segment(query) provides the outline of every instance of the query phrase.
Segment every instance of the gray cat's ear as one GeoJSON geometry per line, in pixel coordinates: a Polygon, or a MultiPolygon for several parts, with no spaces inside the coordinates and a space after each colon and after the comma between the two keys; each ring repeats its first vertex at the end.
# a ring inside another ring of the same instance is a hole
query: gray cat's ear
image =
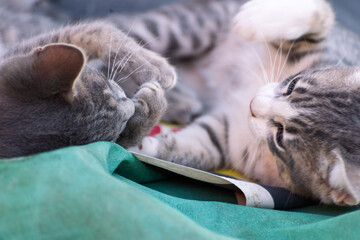
{"type": "Polygon", "coordinates": [[[343,206],[350,206],[358,204],[360,200],[353,181],[350,179],[351,175],[346,169],[344,160],[338,150],[333,150],[330,155],[331,155],[330,159],[331,159],[333,163],[329,171],[329,182],[331,189],[330,196],[335,204],[343,206]]]}
{"type": "Polygon", "coordinates": [[[51,44],[36,49],[33,53],[32,59],[33,61],[32,68],[36,76],[35,79],[39,91],[42,97],[48,97],[56,94],[60,94],[67,100],[71,100],[73,87],[75,81],[79,76],[82,70],[86,60],[84,53],[78,48],[72,45],[64,44],[51,44]]]}
{"type": "Polygon", "coordinates": [[[15,56],[4,59],[0,65],[0,90],[3,95],[6,95],[10,98],[16,99],[22,102],[27,102],[40,99],[45,99],[52,96],[56,97],[58,96],[63,98],[67,101],[71,101],[74,95],[73,90],[74,83],[80,75],[86,61],[86,58],[83,52],[75,46],[66,44],[50,44],[45,46],[36,48],[30,53],[23,55],[15,56]]]}
{"type": "Polygon", "coordinates": [[[71,99],[74,82],[78,78],[85,63],[85,57],[83,52],[78,48],[72,45],[64,44],[50,44],[36,49],[33,56],[34,60],[32,67],[36,72],[39,90],[40,90],[43,97],[47,97],[56,94],[62,94],[67,100],[71,99]]]}

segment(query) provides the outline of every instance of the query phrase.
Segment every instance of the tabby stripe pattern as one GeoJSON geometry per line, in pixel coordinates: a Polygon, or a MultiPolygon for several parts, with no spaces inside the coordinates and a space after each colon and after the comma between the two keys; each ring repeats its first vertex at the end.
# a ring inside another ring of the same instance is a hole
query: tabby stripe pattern
{"type": "Polygon", "coordinates": [[[152,11],[134,16],[112,15],[108,17],[108,20],[127,33],[145,47],[159,53],[172,59],[181,59],[195,57],[205,52],[214,47],[219,40],[228,32],[232,18],[244,1],[225,0],[219,1],[201,0],[203,1],[189,1],[184,3],[165,6],[158,10],[152,11]]]}
{"type": "Polygon", "coordinates": [[[279,41],[271,43],[271,46],[281,53],[285,56],[289,55],[288,56],[288,63],[292,64],[296,63],[300,61],[304,58],[311,55],[321,53],[324,51],[322,44],[325,40],[325,38],[314,34],[308,34],[293,40],[279,41]]]}
{"type": "Polygon", "coordinates": [[[204,123],[199,123],[199,127],[200,125],[207,133],[212,143],[215,147],[219,153],[221,160],[220,166],[224,166],[225,162],[225,155],[223,150],[220,144],[220,142],[215,133],[209,125],[204,123]]]}

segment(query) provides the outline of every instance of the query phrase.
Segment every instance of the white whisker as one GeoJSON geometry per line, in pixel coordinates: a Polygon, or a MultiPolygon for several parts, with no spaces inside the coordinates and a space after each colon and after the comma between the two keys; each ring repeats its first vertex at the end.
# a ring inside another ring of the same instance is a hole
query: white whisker
{"type": "MultiPolygon", "coordinates": [[[[132,52],[127,54],[127,55],[122,58],[120,62],[115,65],[118,67],[116,67],[111,75],[111,79],[115,78],[115,76],[118,72],[122,72],[122,71],[126,65],[130,60],[135,53],[140,50],[144,48],[144,46],[148,45],[148,44],[157,39],[158,38],[154,38],[140,45],[140,43],[137,48],[132,52]]],[[[143,66],[142,64],[141,66],[143,66]]]]}
{"type": "MultiPolygon", "coordinates": [[[[118,48],[117,49],[115,56],[112,62],[111,70],[110,74],[109,79],[113,79],[114,75],[113,77],[114,73],[114,70],[117,64],[117,62],[116,64],[118,54],[121,49],[121,48],[123,44],[124,40],[120,43],[120,44],[118,48]]],[[[110,68],[110,66],[107,67],[110,68]]]]}
{"type": "MultiPolygon", "coordinates": [[[[110,52],[112,49],[111,45],[110,43],[109,56],[109,60],[108,69],[112,68],[111,69],[110,76],[108,76],[108,79],[112,79],[113,77],[113,73],[115,66],[118,54],[123,45],[123,42],[124,44],[126,38],[129,36],[130,32],[131,31],[134,24],[134,22],[133,21],[129,29],[125,35],[125,36],[119,45],[119,47],[118,47],[114,58],[112,64],[111,68],[110,65],[110,52]]],[[[111,36],[112,38],[112,35],[111,36]]]]}
{"type": "MultiPolygon", "coordinates": [[[[270,79],[268,83],[274,82],[273,81],[273,77],[274,73],[275,63],[272,58],[272,55],[270,49],[268,45],[268,43],[263,35],[264,34],[261,34],[263,39],[263,43],[264,42],[269,56],[270,64],[270,68],[272,72],[271,73],[270,79]]],[[[276,59],[275,60],[276,62],[276,59]]]]}
{"type": "Polygon", "coordinates": [[[292,41],[291,45],[290,46],[286,56],[282,67],[280,71],[280,77],[287,63],[288,58],[293,46],[295,42],[296,41],[292,41]]]}
{"type": "Polygon", "coordinates": [[[134,55],[136,51],[134,51],[132,52],[127,54],[123,57],[119,63],[116,63],[113,73],[111,76],[111,79],[114,79],[117,73],[122,71],[125,66],[129,61],[133,55],[134,55]]]}
{"type": "Polygon", "coordinates": [[[111,34],[110,39],[110,43],[108,56],[108,60],[107,75],[107,79],[109,79],[110,73],[110,66],[109,68],[110,64],[110,58],[112,46],[112,38],[113,34],[111,34]]]}
{"type": "Polygon", "coordinates": [[[269,83],[269,79],[267,73],[265,69],[265,67],[261,59],[258,54],[254,49],[255,48],[251,48],[252,52],[255,53],[254,55],[256,58],[262,71],[263,76],[265,81],[265,83],[269,83]]]}
{"type": "Polygon", "coordinates": [[[263,84],[264,83],[264,79],[263,79],[257,74],[255,72],[248,68],[244,69],[248,71],[254,76],[257,81],[258,79],[258,82],[263,84]]]}
{"type": "Polygon", "coordinates": [[[278,66],[276,80],[274,81],[279,82],[280,80],[280,78],[282,73],[280,72],[280,68],[282,61],[282,57],[283,53],[282,48],[283,50],[283,45],[284,41],[282,39],[280,42],[280,46],[278,50],[279,50],[280,54],[279,55],[279,62],[278,66]]]}
{"type": "Polygon", "coordinates": [[[148,70],[142,70],[138,71],[140,67],[143,67],[141,66],[140,66],[137,68],[129,74],[127,76],[120,78],[117,82],[121,84],[122,83],[123,83],[132,75],[136,73],[136,74],[139,73],[144,72],[148,72],[148,70]]]}

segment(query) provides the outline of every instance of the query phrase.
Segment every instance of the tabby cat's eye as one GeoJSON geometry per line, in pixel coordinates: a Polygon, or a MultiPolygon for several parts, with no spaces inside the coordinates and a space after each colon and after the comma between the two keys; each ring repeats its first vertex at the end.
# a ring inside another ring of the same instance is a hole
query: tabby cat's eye
{"type": "Polygon", "coordinates": [[[285,149],[283,143],[283,138],[284,128],[281,124],[277,124],[277,130],[275,138],[277,144],[280,148],[285,149]]]}
{"type": "Polygon", "coordinates": [[[292,81],[291,79],[290,85],[289,83],[286,93],[282,94],[285,96],[286,96],[290,95],[293,91],[297,83],[300,78],[299,77],[295,77],[292,81]]]}

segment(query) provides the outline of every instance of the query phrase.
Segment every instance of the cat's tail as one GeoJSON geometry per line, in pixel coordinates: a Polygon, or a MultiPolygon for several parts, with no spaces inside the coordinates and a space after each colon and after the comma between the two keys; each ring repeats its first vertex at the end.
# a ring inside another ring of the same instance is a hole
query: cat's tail
{"type": "Polygon", "coordinates": [[[226,36],[230,26],[232,18],[239,9],[244,0],[194,0],[181,3],[169,5],[163,7],[159,9],[139,14],[127,16],[119,14],[113,14],[105,18],[114,24],[145,47],[173,60],[196,57],[209,50],[219,41],[226,36]]]}

